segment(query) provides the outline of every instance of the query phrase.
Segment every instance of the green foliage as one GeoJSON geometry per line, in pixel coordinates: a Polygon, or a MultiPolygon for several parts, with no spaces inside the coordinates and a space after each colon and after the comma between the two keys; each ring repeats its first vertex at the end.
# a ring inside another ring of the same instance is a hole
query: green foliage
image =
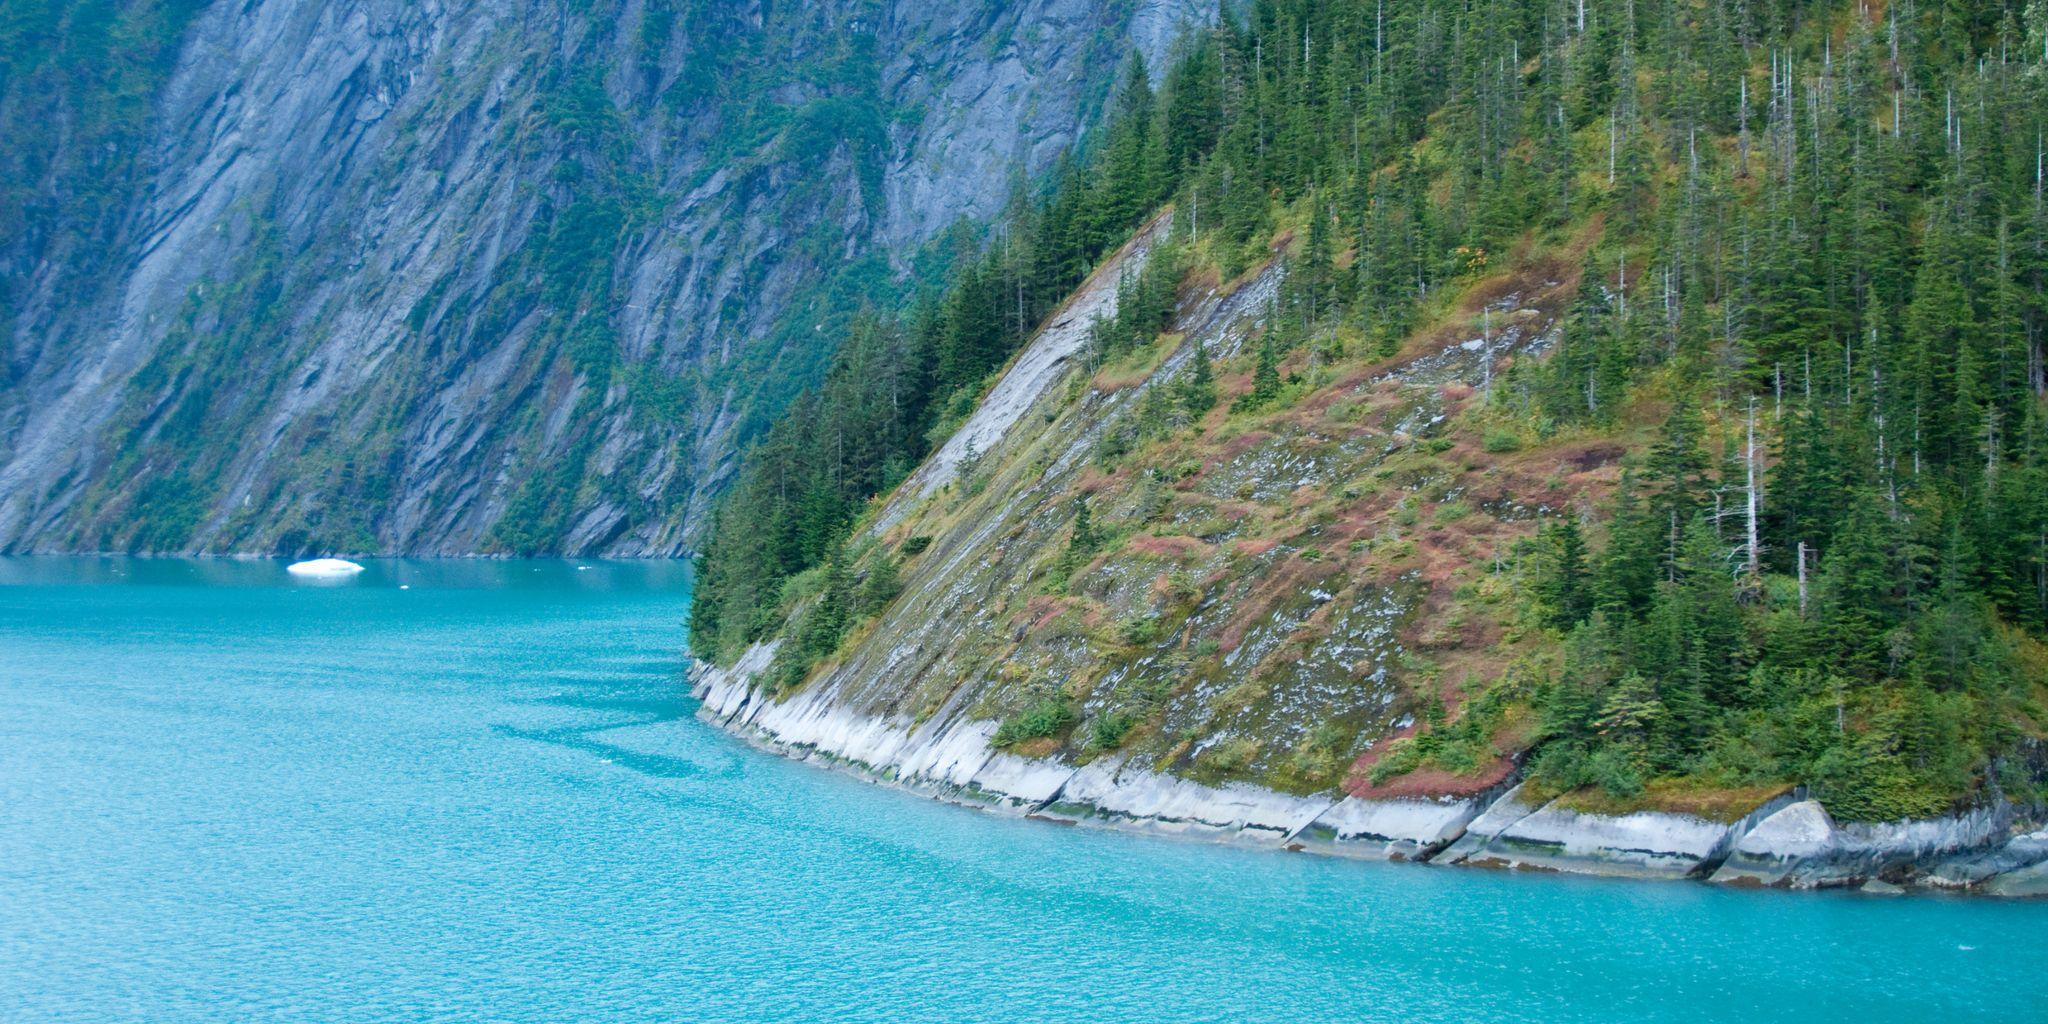
{"type": "Polygon", "coordinates": [[[1085,494],[1075,497],[1073,504],[1075,518],[1068,540],[1055,569],[1053,582],[1055,587],[1064,587],[1101,547],[1102,537],[1094,526],[1088,498],[1085,494]]]}
{"type": "Polygon", "coordinates": [[[855,604],[855,610],[858,617],[865,618],[878,614],[892,602],[901,591],[897,561],[885,554],[876,554],[861,582],[855,604]]]}
{"type": "Polygon", "coordinates": [[[1441,700],[1430,699],[1424,706],[1422,727],[1413,735],[1393,742],[1369,770],[1368,778],[1375,786],[1425,766],[1453,774],[1467,774],[1501,756],[1492,741],[1514,694],[1513,678],[1493,685],[1464,704],[1456,721],[1450,721],[1441,700]]]}
{"type": "Polygon", "coordinates": [[[1092,749],[1100,751],[1111,751],[1120,748],[1135,726],[1137,721],[1133,716],[1125,713],[1110,712],[1097,716],[1090,725],[1088,746],[1092,749]]]}
{"type": "Polygon", "coordinates": [[[1568,630],[1584,619],[1591,610],[1592,596],[1587,566],[1584,536],[1576,519],[1569,517],[1545,527],[1540,533],[1536,564],[1537,572],[1532,591],[1541,603],[1547,620],[1551,625],[1568,630]]]}
{"type": "Polygon", "coordinates": [[[886,144],[881,113],[871,95],[826,97],[810,101],[796,110],[783,144],[783,158],[799,165],[815,165],[826,159],[840,145],[851,145],[866,151],[884,151],[886,144]]]}
{"type": "Polygon", "coordinates": [[[1251,389],[1239,397],[1233,405],[1233,411],[1256,411],[1269,405],[1279,397],[1282,385],[1278,370],[1278,359],[1277,350],[1270,331],[1261,340],[1251,389]]]}
{"type": "Polygon", "coordinates": [[[1212,365],[1205,342],[1198,337],[1193,343],[1188,373],[1181,379],[1176,397],[1189,421],[1198,420],[1214,406],[1218,398],[1212,365]]]}
{"type": "Polygon", "coordinates": [[[1078,717],[1070,702],[1056,697],[1048,697],[1032,704],[1001,722],[991,741],[996,747],[1008,747],[1027,740],[1054,736],[1073,725],[1078,717]]]}
{"type": "Polygon", "coordinates": [[[587,447],[579,445],[566,457],[548,461],[539,471],[529,476],[514,494],[505,511],[493,526],[489,539],[500,549],[513,555],[528,556],[557,549],[575,509],[588,453],[587,447]]]}
{"type": "Polygon", "coordinates": [[[1635,751],[1619,746],[1604,746],[1591,751],[1581,743],[1555,743],[1544,746],[1530,764],[1530,775],[1547,785],[1563,791],[1595,786],[1610,797],[1625,799],[1639,795],[1644,787],[1643,773],[1635,751]]]}
{"type": "MultiPolygon", "coordinates": [[[[1944,557],[1929,559],[1928,524],[1887,514],[1882,499],[1871,494],[1849,510],[1840,538],[1812,568],[1811,594],[1803,602],[1797,587],[1771,586],[1744,600],[1724,542],[1704,515],[1676,543],[1658,531],[1611,530],[1605,571],[1649,575],[1645,583],[1612,585],[1610,593],[1646,595],[1639,606],[1624,598],[1573,622],[1584,606],[1561,526],[1544,532],[1550,546],[1535,588],[1552,622],[1570,629],[1561,675],[1539,699],[1546,739],[1532,765],[1533,775],[1558,788],[1597,784],[1614,796],[1629,796],[1651,777],[1696,776],[1723,785],[1805,780],[1837,816],[1852,820],[1885,820],[1943,814],[1974,795],[2017,736],[2010,709],[2024,705],[2034,683],[2024,659],[2004,637],[1989,600],[1969,584],[1961,527],[1950,525],[1944,557]],[[1631,545],[1649,549],[1633,555],[1616,549],[1631,545]]],[[[1665,469],[1649,479],[1669,487],[1665,469]]]]}
{"type": "Polygon", "coordinates": [[[1091,326],[1089,356],[1096,366],[1114,360],[1134,349],[1150,344],[1168,325],[1176,305],[1177,290],[1185,271],[1185,262],[1177,246],[1168,245],[1156,250],[1138,274],[1120,284],[1117,311],[1114,317],[1099,321],[1091,326]]]}
{"type": "MultiPolygon", "coordinates": [[[[1929,814],[1985,795],[2037,716],[2048,599],[2048,215],[2036,169],[2048,108],[2038,12],[2000,4],[1903,10],[1879,26],[1841,2],[1698,6],[1651,0],[1592,0],[1568,13],[1525,0],[1393,5],[1272,0],[1198,37],[1155,95],[1127,68],[1097,147],[1064,163],[994,245],[962,248],[949,288],[888,325],[911,357],[836,368],[822,400],[758,450],[721,522],[700,604],[702,650],[725,652],[774,628],[776,581],[821,562],[861,505],[924,454],[932,426],[969,409],[989,374],[1104,250],[1168,198],[1187,253],[1236,275],[1286,239],[1284,275],[1239,410],[1284,402],[1283,356],[1313,365],[1350,337],[1387,356],[1458,301],[1457,288],[1507,266],[1499,253],[1579,251],[1577,290],[1549,352],[1495,379],[1481,447],[1499,455],[1536,440],[1654,435],[1598,514],[1548,524],[1525,548],[1530,615],[1561,648],[1555,677],[1521,686],[1538,720],[1530,771],[1546,784],[1629,797],[1685,779],[1726,786],[1805,781],[1845,819],[1929,814]],[[852,460],[826,455],[853,436],[895,439],[852,460]],[[891,415],[871,419],[875,381],[890,381],[891,415]]],[[[1381,755],[1375,779],[1428,766],[1459,772],[1490,761],[1506,687],[1437,717],[1381,755]]],[[[1209,353],[1197,346],[1173,392],[1142,401],[1104,449],[1112,458],[1216,403],[1209,353]]],[[[1124,282],[1125,313],[1095,330],[1094,358],[1137,350],[1165,327],[1178,268],[1124,282]]],[[[1065,581],[1101,543],[1084,502],[1057,568],[1065,581]]],[[[1211,771],[1256,748],[1226,743],[1203,755],[1211,771]]],[[[1422,508],[1411,494],[1391,517],[1420,527],[1422,508]]]]}
{"type": "Polygon", "coordinates": [[[157,552],[181,550],[205,515],[205,496],[200,487],[183,471],[174,471],[151,479],[137,493],[133,504],[142,526],[130,538],[129,549],[138,552],[157,552]]]}
{"type": "Polygon", "coordinates": [[[1196,759],[1196,768],[1200,774],[1213,778],[1224,778],[1240,774],[1250,767],[1260,748],[1258,742],[1248,737],[1239,736],[1218,742],[1201,753],[1196,759]]]}
{"type": "Polygon", "coordinates": [[[1160,620],[1156,615],[1145,613],[1138,613],[1127,617],[1119,622],[1117,632],[1118,641],[1127,646],[1142,646],[1154,643],[1158,638],[1160,630],[1160,620]]]}
{"type": "Polygon", "coordinates": [[[1308,788],[1320,789],[1339,782],[1351,763],[1351,748],[1356,731],[1334,722],[1325,722],[1311,730],[1289,757],[1284,770],[1292,779],[1308,788]]]}

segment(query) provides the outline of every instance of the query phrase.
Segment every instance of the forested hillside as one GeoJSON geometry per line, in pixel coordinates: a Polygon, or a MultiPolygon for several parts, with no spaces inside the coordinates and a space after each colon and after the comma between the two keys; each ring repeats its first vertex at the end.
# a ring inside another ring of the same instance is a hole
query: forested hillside
{"type": "MultiPolygon", "coordinates": [[[[1919,3],[1464,0],[1258,0],[1186,49],[1154,91],[1134,68],[1115,99],[1112,127],[920,302],[857,325],[825,382],[755,448],[701,559],[691,642],[701,657],[728,662],[755,640],[781,635],[769,689],[794,688],[895,598],[897,569],[931,539],[874,528],[869,509],[964,418],[999,367],[1106,249],[1167,204],[1173,241],[1124,287],[1120,315],[1100,324],[1074,395],[1110,393],[1157,367],[1178,296],[1234,287],[1275,261],[1285,273],[1259,339],[1215,360],[1198,341],[1173,388],[1154,387],[1094,454],[1100,472],[1073,493],[1064,548],[1031,576],[1034,592],[1092,624],[1093,680],[1171,653],[1183,677],[1113,708],[1078,681],[1052,680],[1009,709],[998,744],[1056,744],[1084,758],[1165,729],[1173,687],[1230,675],[1228,644],[1181,630],[1239,571],[1161,573],[1160,598],[1138,619],[1095,622],[1106,592],[1087,577],[1135,551],[1213,549],[1252,522],[1301,561],[1424,588],[1397,729],[1368,736],[1355,721],[1305,723],[1288,742],[1162,738],[1161,767],[1299,788],[1452,790],[1515,766],[1538,786],[1603,807],[1709,805],[1721,794],[1803,784],[1849,821],[1931,816],[1992,796],[2038,801],[2048,710],[2048,214],[2042,189],[2048,114],[2048,7],[1982,0],[1919,3]],[[1445,418],[1392,430],[1388,463],[1300,479],[1293,504],[1245,482],[1229,520],[1187,527],[1173,501],[1108,503],[1141,487],[1202,491],[1235,440],[1342,421],[1371,386],[1457,336],[1484,361],[1476,386],[1444,384],[1445,418]],[[1540,345],[1494,348],[1515,317],[1549,326],[1540,345]],[[1481,502],[1474,480],[1508,491],[1481,502]]],[[[968,464],[955,487],[981,486],[968,464]]]]}

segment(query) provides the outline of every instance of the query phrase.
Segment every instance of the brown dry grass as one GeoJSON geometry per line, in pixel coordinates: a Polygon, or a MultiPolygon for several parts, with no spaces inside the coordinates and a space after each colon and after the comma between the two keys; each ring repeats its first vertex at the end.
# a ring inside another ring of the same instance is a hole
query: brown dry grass
{"type": "Polygon", "coordinates": [[[1016,743],[1010,748],[1011,752],[1026,758],[1043,758],[1051,756],[1059,750],[1061,745],[1060,740],[1054,737],[1039,737],[1016,743]]]}
{"type": "Polygon", "coordinates": [[[1514,771],[1515,763],[1512,758],[1500,757],[1482,767],[1472,775],[1461,776],[1434,769],[1424,768],[1390,779],[1378,786],[1372,784],[1367,773],[1370,764],[1354,765],[1353,774],[1345,783],[1345,791],[1361,798],[1383,800],[1473,796],[1505,782],[1514,771]]]}
{"type": "Polygon", "coordinates": [[[1636,797],[1615,798],[1596,788],[1586,788],[1563,795],[1560,802],[1566,808],[1579,812],[1617,816],[1646,811],[1687,815],[1715,822],[1732,823],[1771,799],[1790,791],[1790,784],[1728,788],[1710,787],[1685,779],[1660,779],[1651,781],[1636,797]]]}
{"type": "Polygon", "coordinates": [[[1106,394],[1141,385],[1154,375],[1163,361],[1181,344],[1184,335],[1177,333],[1161,334],[1150,346],[1145,346],[1117,361],[1098,370],[1091,380],[1091,386],[1096,392],[1106,394]]]}
{"type": "Polygon", "coordinates": [[[1128,550],[1145,556],[1175,560],[1193,560],[1205,557],[1213,552],[1213,547],[1197,538],[1183,535],[1165,535],[1140,534],[1130,537],[1125,546],[1128,550]]]}

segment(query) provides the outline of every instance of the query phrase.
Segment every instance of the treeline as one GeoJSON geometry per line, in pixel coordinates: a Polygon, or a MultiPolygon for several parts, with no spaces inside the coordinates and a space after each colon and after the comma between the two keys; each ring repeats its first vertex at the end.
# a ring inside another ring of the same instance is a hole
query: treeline
{"type": "MultiPolygon", "coordinates": [[[[1567,70],[1587,49],[1607,50],[1620,77],[1586,74],[1550,108],[1553,120],[1605,144],[1589,195],[1551,193],[1559,211],[1577,201],[1606,220],[1557,349],[1546,362],[1515,367],[1503,394],[1538,431],[1619,429],[1648,410],[1668,409],[1658,442],[1631,466],[1599,529],[1571,520],[1547,528],[1538,547],[1542,612],[1566,640],[1560,670],[1536,692],[1543,727],[1532,774],[1561,789],[1593,784],[1626,798],[1660,777],[1713,786],[1807,781],[1838,815],[1865,820],[1937,814],[1980,791],[2034,792],[2019,746],[2043,719],[2039,637],[2048,623],[2048,422],[2042,354],[2048,315],[2048,213],[2043,207],[2044,11],[1957,2],[1882,12],[1845,5],[1788,6],[1760,28],[1717,24],[1717,8],[1594,5],[1561,53],[1567,70]]],[[[1524,104],[1530,167],[1506,177],[1540,178],[1545,85],[1539,73],[1524,104]]]]}
{"type": "Polygon", "coordinates": [[[2048,99],[2048,8],[1987,0],[1880,6],[1777,0],[1738,5],[1677,0],[1431,0],[1403,4],[1261,0],[1192,41],[1155,96],[1130,76],[1105,140],[1017,213],[940,297],[854,333],[830,382],[763,442],[726,507],[703,563],[693,641],[702,654],[725,658],[781,621],[783,580],[831,560],[860,504],[901,477],[1092,259],[1164,200],[1174,200],[1179,234],[1229,274],[1265,258],[1276,225],[1298,227],[1278,318],[1258,351],[1266,402],[1278,393],[1275,352],[1354,339],[1391,353],[1445,287],[1525,243],[1585,249],[1579,295],[1554,352],[1508,368],[1486,412],[1538,437],[1619,432],[1662,419],[1661,441],[1636,458],[1610,508],[1546,528],[1535,549],[1540,616],[1563,640],[1561,670],[1533,691],[1542,722],[1533,764],[1540,778],[1628,795],[1657,778],[1811,782],[1852,818],[1930,813],[1985,785],[2023,785],[2013,752],[2043,714],[2037,640],[2048,626],[2048,214],[2042,198],[2048,99]]]}
{"type": "Polygon", "coordinates": [[[2048,213],[2043,204],[2043,132],[2048,113],[2042,9],[2026,15],[2016,5],[1949,3],[1883,13],[1837,4],[1785,11],[1784,31],[1730,63],[1709,24],[1668,23],[1656,46],[1622,35],[1619,55],[1657,90],[1618,86],[1612,99],[1607,242],[1592,254],[1559,350],[1510,388],[1542,429],[1613,424],[1647,402],[1669,408],[1658,443],[1632,466],[1593,546],[1573,521],[1546,531],[1540,589],[1553,624],[1567,635],[1562,672],[1540,695],[1545,739],[1535,774],[1565,788],[1594,782],[1622,797],[1663,776],[1715,785],[1807,781],[1838,815],[1865,820],[1937,814],[1986,786],[2022,795],[2036,786],[2018,755],[2048,674],[2028,636],[2048,628],[2048,439],[2042,355],[2048,305],[2048,213]]]}
{"type": "MultiPolygon", "coordinates": [[[[1432,70],[1447,54],[1448,2],[1383,15],[1381,29],[1404,34],[1380,75],[1361,88],[1359,42],[1375,23],[1370,7],[1259,3],[1244,21],[1223,6],[1215,30],[1196,34],[1155,92],[1145,67],[1134,61],[1122,74],[1098,141],[1056,167],[1040,195],[1020,195],[980,251],[962,260],[945,287],[900,316],[874,315],[850,334],[824,386],[794,405],[749,454],[701,553],[692,613],[692,649],[723,661],[778,626],[798,594],[784,594],[784,583],[830,559],[864,501],[898,481],[976,403],[986,378],[1079,282],[1096,259],[1169,198],[1180,197],[1187,233],[1229,253],[1227,270],[1261,259],[1277,210],[1308,189],[1312,167],[1325,172],[1369,167],[1367,151],[1382,155],[1413,144],[1447,87],[1432,70]],[[1332,124],[1359,120],[1319,111],[1331,103],[1377,115],[1347,149],[1332,124]],[[1343,35],[1348,55],[1324,60],[1294,42],[1321,33],[1343,35]]],[[[1440,279],[1444,268],[1417,269],[1421,289],[1440,279]]],[[[1418,251],[1434,245],[1435,234],[1403,235],[1418,251]]]]}
{"type": "MultiPolygon", "coordinates": [[[[991,372],[1002,365],[1043,318],[1079,284],[1097,260],[1163,202],[1180,171],[1174,155],[1207,145],[1198,133],[1181,128],[1182,149],[1169,144],[1170,126],[1214,121],[1189,105],[1209,102],[1173,76],[1156,96],[1142,65],[1132,65],[1119,84],[1100,143],[1059,163],[1041,195],[1020,190],[999,226],[976,250],[960,255],[946,285],[920,298],[902,315],[863,315],[845,338],[823,385],[799,398],[748,454],[738,479],[721,505],[698,564],[691,623],[692,648],[704,657],[726,659],[780,625],[791,598],[784,585],[799,573],[835,560],[850,525],[869,499],[893,486],[972,410],[991,372]]],[[[837,621],[844,594],[831,590],[802,648],[836,646],[838,630],[816,628],[819,620],[837,621]]],[[[827,572],[828,582],[842,578],[842,565],[827,572]]]]}

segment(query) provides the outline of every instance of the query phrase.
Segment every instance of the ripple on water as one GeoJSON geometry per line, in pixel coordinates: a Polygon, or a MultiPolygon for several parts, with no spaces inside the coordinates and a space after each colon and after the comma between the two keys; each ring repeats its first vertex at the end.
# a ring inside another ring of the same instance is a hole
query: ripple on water
{"type": "Polygon", "coordinates": [[[687,580],[647,565],[377,563],[336,587],[293,587],[275,564],[0,559],[0,987],[6,1021],[425,1020],[949,1021],[1524,1020],[2048,1020],[2048,906],[1961,900],[1805,896],[1343,862],[1190,844],[979,815],[755,752],[693,720],[677,674],[687,580]]]}

